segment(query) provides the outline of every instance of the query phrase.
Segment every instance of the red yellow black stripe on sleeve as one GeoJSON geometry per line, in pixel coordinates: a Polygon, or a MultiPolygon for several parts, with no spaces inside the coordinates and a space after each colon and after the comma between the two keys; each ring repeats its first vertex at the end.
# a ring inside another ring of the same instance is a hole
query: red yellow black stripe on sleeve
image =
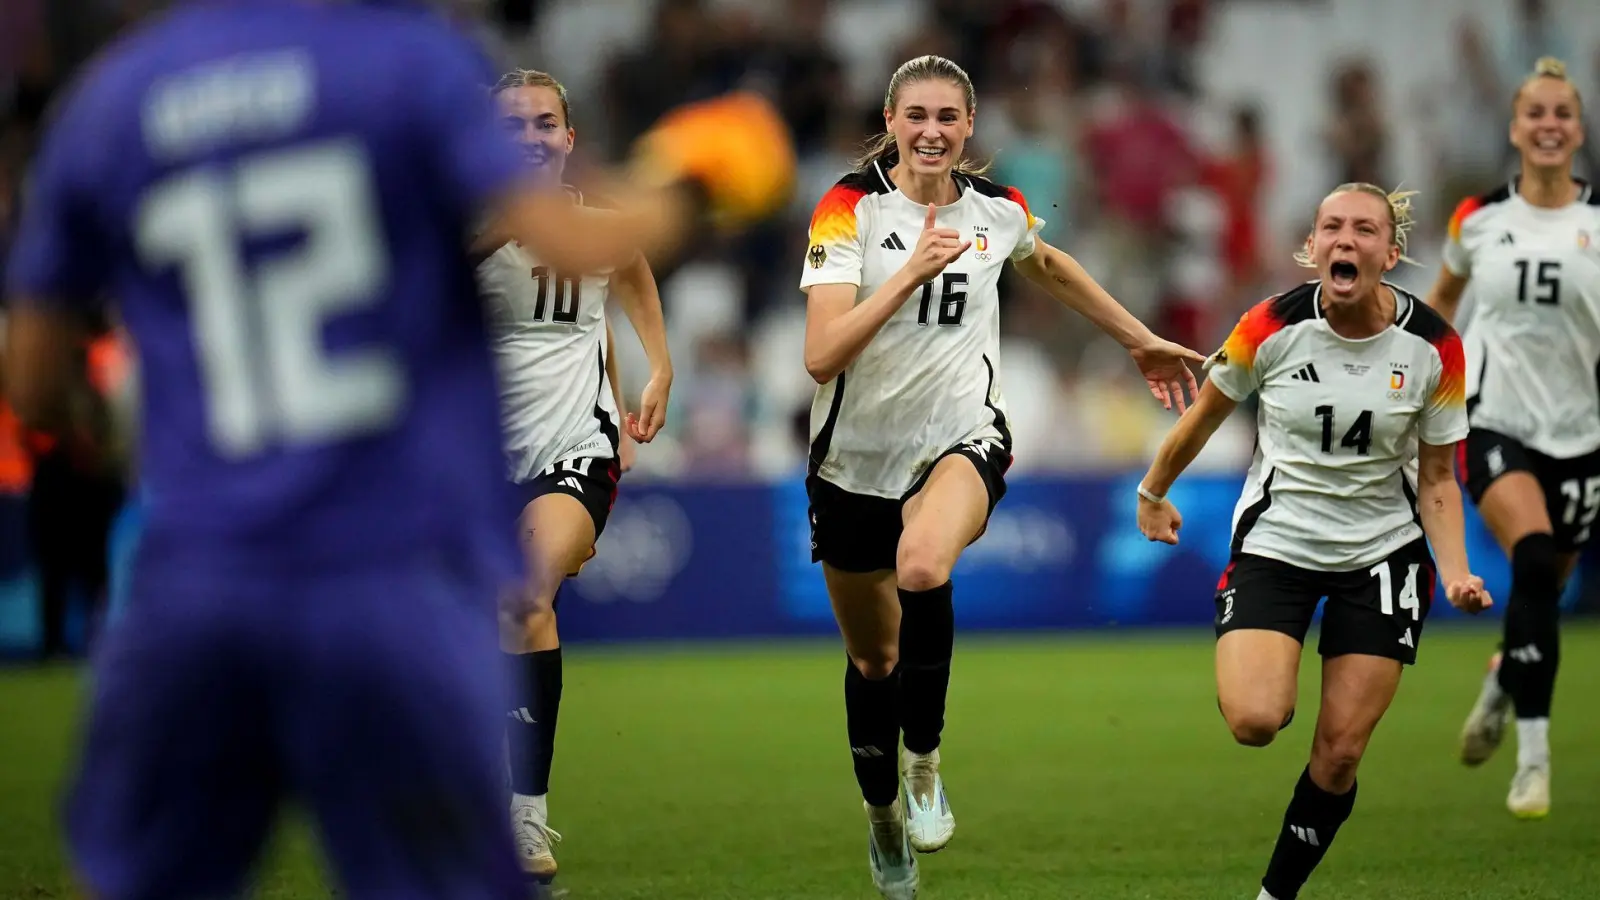
{"type": "Polygon", "coordinates": [[[809,242],[812,246],[820,245],[829,246],[854,241],[858,235],[856,208],[858,202],[867,193],[861,187],[839,183],[831,188],[821,199],[815,209],[810,225],[809,242]]]}
{"type": "Polygon", "coordinates": [[[1016,188],[1009,186],[1005,188],[1005,194],[1006,198],[1019,205],[1024,213],[1027,227],[1030,231],[1035,227],[1035,219],[1022,192],[1016,188]]]}
{"type": "Polygon", "coordinates": [[[1463,344],[1455,329],[1450,329],[1431,342],[1440,356],[1442,368],[1439,380],[1431,399],[1432,404],[1444,406],[1465,406],[1465,360],[1463,344]]]}
{"type": "Polygon", "coordinates": [[[1244,314],[1212,360],[1216,364],[1236,365],[1247,369],[1252,367],[1259,347],[1286,324],[1277,307],[1279,298],[1274,297],[1259,303],[1244,314]]]}
{"type": "Polygon", "coordinates": [[[1458,204],[1451,217],[1448,224],[1448,237],[1451,242],[1459,242],[1463,224],[1470,216],[1484,206],[1484,202],[1482,198],[1474,196],[1466,198],[1458,204]]]}

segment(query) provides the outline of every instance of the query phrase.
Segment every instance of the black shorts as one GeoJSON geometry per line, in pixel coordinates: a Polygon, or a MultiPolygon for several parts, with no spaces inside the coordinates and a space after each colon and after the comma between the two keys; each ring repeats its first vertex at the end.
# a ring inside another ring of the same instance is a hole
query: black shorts
{"type": "MultiPolygon", "coordinates": [[[[567,494],[577,499],[589,514],[593,523],[596,541],[603,532],[617,495],[621,471],[617,458],[588,458],[560,462],[544,469],[531,480],[514,484],[519,501],[518,512],[539,497],[555,493],[567,494]]],[[[591,546],[585,563],[595,555],[595,548],[591,546]]]]}
{"type": "Polygon", "coordinates": [[[1425,539],[1417,539],[1377,564],[1348,572],[1328,572],[1305,569],[1277,560],[1245,553],[1235,554],[1220,579],[1216,596],[1216,635],[1240,629],[1261,629],[1282,632],[1303,644],[1320,598],[1326,597],[1318,652],[1325,658],[1355,653],[1391,658],[1408,665],[1415,664],[1418,644],[1432,602],[1436,569],[1425,539]]]}
{"type": "Polygon", "coordinates": [[[984,482],[988,496],[988,513],[992,512],[1006,492],[1005,473],[1012,461],[1011,455],[998,442],[986,440],[958,445],[937,456],[908,491],[899,500],[849,492],[811,474],[806,480],[811,528],[812,562],[823,562],[842,571],[860,573],[895,569],[898,545],[903,529],[902,511],[906,501],[920,491],[941,459],[956,453],[970,460],[984,482]]]}
{"type": "Polygon", "coordinates": [[[1551,457],[1525,446],[1516,439],[1485,429],[1473,428],[1459,447],[1463,459],[1459,460],[1467,492],[1476,505],[1489,487],[1500,476],[1513,471],[1529,472],[1539,483],[1544,495],[1556,542],[1562,551],[1575,551],[1587,543],[1600,506],[1600,449],[1584,455],[1565,459],[1551,457]]]}

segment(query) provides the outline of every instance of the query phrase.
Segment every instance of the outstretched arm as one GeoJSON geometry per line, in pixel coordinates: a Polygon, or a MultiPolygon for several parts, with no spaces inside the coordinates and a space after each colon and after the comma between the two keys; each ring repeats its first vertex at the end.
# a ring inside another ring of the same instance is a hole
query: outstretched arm
{"type": "MultiPolygon", "coordinates": [[[[648,262],[643,256],[636,256],[632,263],[616,272],[612,280],[624,311],[640,339],[650,367],[650,377],[643,391],[637,413],[625,415],[629,436],[641,442],[650,442],[665,424],[673,374],[659,290],[648,262]]],[[[619,411],[625,409],[619,401],[619,411]]]]}
{"type": "Polygon", "coordinates": [[[1163,441],[1149,469],[1141,482],[1138,504],[1138,519],[1140,530],[1149,539],[1176,545],[1182,520],[1176,509],[1165,497],[1171,486],[1196,457],[1223,421],[1232,413],[1238,404],[1208,380],[1200,390],[1194,406],[1182,415],[1163,441]]]}
{"type": "Polygon", "coordinates": [[[1449,601],[1458,608],[1470,613],[1477,613],[1493,605],[1481,579],[1471,575],[1465,546],[1463,504],[1454,469],[1455,445],[1435,445],[1419,442],[1418,511],[1423,530],[1434,554],[1440,580],[1445,585],[1449,601]]]}
{"type": "Polygon", "coordinates": [[[1186,397],[1197,396],[1196,381],[1186,362],[1204,363],[1205,355],[1159,338],[1101,287],[1071,255],[1042,241],[1036,241],[1036,251],[1015,263],[1018,272],[1045,290],[1061,303],[1086,318],[1128,350],[1145,377],[1153,395],[1170,409],[1175,398],[1180,413],[1187,407],[1186,397]]]}

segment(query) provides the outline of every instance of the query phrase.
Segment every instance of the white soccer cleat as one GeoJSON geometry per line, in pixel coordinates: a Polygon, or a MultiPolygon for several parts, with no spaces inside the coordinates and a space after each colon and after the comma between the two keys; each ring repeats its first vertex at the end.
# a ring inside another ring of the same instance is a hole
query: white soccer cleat
{"type": "Polygon", "coordinates": [[[926,755],[904,751],[903,787],[906,806],[906,826],[910,845],[917,851],[923,853],[938,852],[950,842],[955,828],[955,821],[946,798],[939,770],[939,753],[937,749],[926,755]]]}
{"type": "Polygon", "coordinates": [[[1546,765],[1519,767],[1514,777],[1507,799],[1507,807],[1513,816],[1527,820],[1544,818],[1548,815],[1550,806],[1550,768],[1546,765]]]}
{"type": "Polygon", "coordinates": [[[1460,759],[1467,766],[1478,766],[1488,760],[1502,743],[1512,712],[1512,699],[1498,684],[1498,664],[1493,664],[1485,677],[1477,700],[1463,727],[1460,738],[1460,759]]]}
{"type": "Polygon", "coordinates": [[[548,882],[557,875],[557,864],[552,851],[553,844],[561,841],[561,836],[547,825],[543,810],[531,803],[515,803],[512,808],[512,828],[519,859],[524,872],[537,881],[548,882]]]}
{"type": "Polygon", "coordinates": [[[916,860],[907,839],[904,815],[900,800],[896,799],[889,807],[876,807],[863,803],[869,822],[869,863],[874,884],[885,900],[916,900],[919,877],[916,860]]]}

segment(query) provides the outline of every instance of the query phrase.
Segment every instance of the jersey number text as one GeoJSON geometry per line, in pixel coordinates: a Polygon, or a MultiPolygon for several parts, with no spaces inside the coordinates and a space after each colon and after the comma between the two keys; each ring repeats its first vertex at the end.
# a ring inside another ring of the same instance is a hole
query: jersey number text
{"type": "Polygon", "coordinates": [[[139,250],[149,266],[177,264],[189,302],[211,443],[223,457],[245,458],[270,445],[302,445],[338,440],[383,430],[393,422],[406,399],[404,368],[389,347],[354,347],[331,354],[324,349],[324,327],[332,317],[373,309],[381,300],[388,276],[388,258],[366,150],[355,139],[332,140],[242,157],[231,168],[190,170],[153,185],[138,209],[135,235],[139,250]],[[287,239],[283,245],[245,260],[243,243],[287,239]]]}
{"type": "Polygon", "coordinates": [[[579,305],[581,298],[581,284],[578,279],[563,277],[543,265],[532,269],[531,273],[537,284],[533,321],[546,322],[547,306],[554,306],[549,311],[549,322],[569,324],[577,322],[579,305]],[[553,304],[549,303],[552,296],[553,304]],[[556,289],[551,290],[553,284],[556,289]]]}
{"type": "MultiPolygon", "coordinates": [[[[1372,427],[1373,413],[1369,410],[1364,410],[1359,413],[1354,422],[1346,432],[1340,442],[1341,447],[1354,448],[1357,454],[1364,456],[1368,454],[1372,438],[1372,427]]],[[[1315,408],[1315,415],[1321,419],[1321,450],[1326,453],[1333,453],[1334,409],[1331,405],[1322,405],[1315,408]]]]}
{"type": "Polygon", "coordinates": [[[1580,542],[1587,540],[1590,528],[1600,510],[1600,476],[1592,476],[1583,480],[1569,479],[1560,483],[1560,491],[1567,500],[1563,517],[1563,524],[1568,525],[1578,524],[1582,530],[1576,540],[1580,542]]]}
{"type": "MultiPolygon", "coordinates": [[[[1405,579],[1398,598],[1400,611],[1409,610],[1414,621],[1420,619],[1420,605],[1417,582],[1420,565],[1415,563],[1408,564],[1405,579]]],[[[1372,567],[1368,572],[1378,577],[1380,610],[1383,615],[1395,615],[1395,599],[1392,589],[1392,578],[1389,562],[1385,560],[1372,567]]]]}
{"type": "Polygon", "coordinates": [[[1519,272],[1518,283],[1518,302],[1528,303],[1530,291],[1530,270],[1533,275],[1533,301],[1538,304],[1557,305],[1560,300],[1560,280],[1561,264],[1559,260],[1540,260],[1535,262],[1528,260],[1516,260],[1515,264],[1519,272]]]}
{"type": "MultiPolygon", "coordinates": [[[[965,273],[944,272],[942,276],[942,289],[936,324],[940,326],[961,326],[966,304],[966,285],[969,279],[965,273]]],[[[924,327],[929,324],[932,300],[933,282],[923,284],[917,322],[924,327]]]]}

